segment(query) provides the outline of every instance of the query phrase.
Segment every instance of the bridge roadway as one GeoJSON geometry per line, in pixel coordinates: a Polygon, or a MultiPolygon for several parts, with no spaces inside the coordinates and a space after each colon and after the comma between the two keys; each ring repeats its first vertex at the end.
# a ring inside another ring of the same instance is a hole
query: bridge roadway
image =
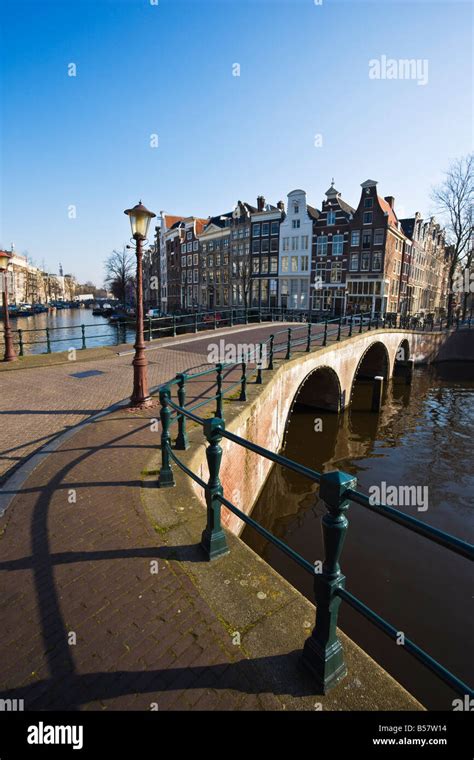
{"type": "MultiPolygon", "coordinates": [[[[205,522],[199,503],[180,503],[177,490],[169,491],[170,502],[181,515],[178,526],[151,524],[146,508],[157,474],[143,471],[145,463],[156,460],[159,433],[149,423],[158,410],[131,413],[120,408],[74,430],[39,461],[34,457],[4,482],[1,496],[9,506],[0,522],[1,562],[0,698],[25,699],[25,709],[151,709],[302,710],[418,709],[422,707],[342,633],[350,676],[325,697],[315,693],[311,679],[297,668],[298,654],[314,622],[314,607],[234,536],[231,554],[210,564],[202,562],[194,538],[205,522]],[[174,547],[176,527],[193,535],[189,546],[174,547]],[[273,652],[258,650],[271,637],[273,652]],[[204,591],[212,576],[212,594],[204,591]],[[198,567],[201,581],[189,570],[198,567]]],[[[0,377],[9,390],[2,393],[1,410],[8,423],[1,426],[4,469],[60,433],[126,396],[130,388],[130,354],[119,357],[5,371],[0,377]],[[105,373],[80,379],[70,375],[92,369],[105,373]]],[[[151,386],[185,368],[206,362],[208,344],[232,332],[239,343],[260,342],[282,324],[225,330],[167,341],[149,351],[151,386]]],[[[205,382],[194,381],[191,399],[206,392],[205,382]]]]}

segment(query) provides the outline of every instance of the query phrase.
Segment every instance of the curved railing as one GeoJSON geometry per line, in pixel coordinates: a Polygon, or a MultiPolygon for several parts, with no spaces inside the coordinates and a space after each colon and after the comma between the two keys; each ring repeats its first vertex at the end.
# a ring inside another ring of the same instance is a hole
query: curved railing
{"type": "MultiPolygon", "coordinates": [[[[348,525],[345,514],[351,501],[384,517],[468,560],[474,559],[474,546],[383,503],[373,503],[369,497],[356,489],[357,478],[341,471],[321,473],[268,450],[225,429],[223,403],[224,395],[239,386],[239,401],[247,401],[246,389],[249,379],[255,375],[255,384],[263,383],[263,372],[273,370],[278,354],[286,354],[278,360],[291,360],[292,350],[305,345],[304,352],[309,352],[316,341],[324,347],[332,338],[336,341],[354,335],[355,319],[351,320],[345,335],[341,318],[317,325],[307,324],[274,332],[255,352],[252,363],[254,368],[249,372],[247,362],[221,363],[207,370],[182,373],[159,387],[161,434],[161,466],[157,483],[160,488],[175,486],[172,462],[205,491],[207,510],[206,525],[202,534],[201,545],[207,558],[212,560],[230,551],[221,524],[221,509],[222,505],[314,576],[316,619],[314,628],[303,649],[303,661],[314,676],[320,689],[326,693],[346,675],[344,655],[336,630],[339,606],[345,602],[394,640],[399,640],[400,631],[345,588],[345,577],[341,571],[339,562],[348,525]],[[321,518],[325,556],[322,566],[312,564],[225,497],[219,475],[222,456],[222,437],[272,462],[308,478],[319,485],[319,496],[325,504],[327,513],[321,518]],[[202,427],[207,443],[206,455],[210,477],[206,482],[184,464],[175,452],[190,447],[185,424],[188,419],[202,427]],[[213,373],[217,376],[211,388],[216,388],[216,393],[189,406],[186,402],[187,383],[190,379],[205,377],[213,373]],[[242,370],[240,378],[223,391],[223,374],[225,369],[235,369],[240,366],[242,370]],[[205,419],[196,415],[195,410],[213,401],[217,402],[214,417],[205,419]],[[267,367],[262,367],[262,345],[270,347],[267,367]],[[177,420],[178,434],[173,448],[171,442],[170,427],[177,420]],[[177,385],[177,398],[173,401],[172,390],[177,385]],[[276,338],[281,335],[286,337],[280,343],[276,338]],[[305,334],[294,336],[303,329],[305,334]]],[[[408,638],[404,637],[405,649],[459,694],[474,696],[473,689],[408,638]]],[[[360,315],[357,332],[376,328],[371,319],[360,315]]]]}

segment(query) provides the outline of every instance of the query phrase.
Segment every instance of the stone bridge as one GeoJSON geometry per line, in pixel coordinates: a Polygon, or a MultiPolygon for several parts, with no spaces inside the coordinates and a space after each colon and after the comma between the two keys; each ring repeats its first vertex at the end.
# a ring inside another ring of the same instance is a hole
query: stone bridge
{"type": "MultiPolygon", "coordinates": [[[[351,404],[356,380],[380,377],[387,381],[400,371],[409,370],[411,362],[428,364],[436,361],[456,358],[460,350],[458,343],[463,342],[462,353],[474,359],[474,330],[446,333],[434,333],[391,329],[379,329],[352,336],[340,342],[316,348],[309,353],[298,353],[292,360],[282,362],[272,371],[264,371],[264,384],[259,386],[250,385],[247,404],[228,404],[225,409],[226,427],[230,431],[273,452],[278,452],[282,446],[288,420],[295,402],[319,409],[340,412],[351,404]],[[450,343],[455,344],[454,350],[449,349],[450,343]]],[[[250,514],[271,467],[271,461],[223,438],[221,444],[223,451],[221,475],[225,495],[242,511],[250,514]]],[[[191,468],[206,481],[208,475],[203,446],[198,446],[191,458],[191,468]]],[[[223,509],[223,524],[238,535],[244,525],[236,516],[223,509]]],[[[193,485],[201,500],[205,502],[203,490],[193,485]]]]}

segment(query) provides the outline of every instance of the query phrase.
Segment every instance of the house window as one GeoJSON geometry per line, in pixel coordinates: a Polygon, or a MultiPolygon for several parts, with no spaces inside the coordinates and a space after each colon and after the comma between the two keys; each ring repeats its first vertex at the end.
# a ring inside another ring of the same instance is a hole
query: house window
{"type": "Polygon", "coordinates": [[[253,258],[252,266],[252,270],[253,274],[258,274],[260,269],[260,261],[258,257],[254,257],[256,258],[253,258]]]}
{"type": "Polygon", "coordinates": [[[360,232],[359,230],[355,230],[351,232],[351,246],[354,247],[359,246],[360,242],[360,232]]]}
{"type": "Polygon", "coordinates": [[[214,249],[214,241],[210,241],[208,246],[208,250],[211,251],[215,250],[214,249]]]}
{"type": "Polygon", "coordinates": [[[196,268],[193,272],[193,282],[196,283],[198,282],[198,271],[196,268]]]}
{"type": "Polygon", "coordinates": [[[296,220],[292,220],[292,225],[293,229],[301,228],[300,227],[300,220],[298,219],[296,220]]]}
{"type": "Polygon", "coordinates": [[[342,234],[337,234],[339,235],[334,235],[332,239],[332,251],[333,255],[342,255],[343,251],[343,243],[344,239],[342,234]]]}
{"type": "Polygon", "coordinates": [[[298,270],[298,256],[292,256],[291,259],[291,271],[293,272],[297,272],[298,270]]]}
{"type": "Polygon", "coordinates": [[[384,239],[384,230],[382,229],[376,229],[374,232],[374,245],[379,246],[383,245],[384,239]]]}
{"type": "Polygon", "coordinates": [[[381,271],[381,266],[382,256],[381,252],[375,252],[373,253],[372,264],[372,270],[375,271],[381,271]]]}
{"type": "Polygon", "coordinates": [[[228,249],[229,247],[229,239],[230,238],[226,237],[223,242],[223,247],[228,249]]]}
{"type": "Polygon", "coordinates": [[[293,251],[298,250],[298,248],[299,238],[296,236],[292,238],[292,249],[293,251]]]}
{"type": "Polygon", "coordinates": [[[364,207],[365,209],[369,209],[373,207],[373,199],[371,198],[365,198],[364,201],[364,207]]]}
{"type": "Polygon", "coordinates": [[[214,259],[212,255],[211,254],[208,258],[208,265],[210,268],[214,266],[214,259]]]}
{"type": "Polygon", "coordinates": [[[335,211],[328,211],[327,216],[327,225],[334,225],[336,222],[336,215],[335,211]]]}
{"type": "Polygon", "coordinates": [[[358,253],[352,253],[350,257],[350,271],[354,271],[358,270],[359,266],[359,257],[358,253]]]}
{"type": "Polygon", "coordinates": [[[192,250],[192,242],[188,242],[190,243],[187,243],[187,252],[193,251],[192,250]]]}
{"type": "Polygon", "coordinates": [[[279,233],[279,222],[277,221],[272,221],[271,224],[271,235],[278,235],[279,233]]]}
{"type": "Polygon", "coordinates": [[[269,224],[268,222],[264,222],[263,224],[262,222],[262,235],[268,235],[269,233],[269,224]]]}
{"type": "Polygon", "coordinates": [[[221,263],[221,257],[220,253],[217,253],[215,259],[215,263],[216,267],[219,267],[221,263]]]}
{"type": "Polygon", "coordinates": [[[301,258],[301,271],[308,271],[309,258],[307,255],[303,255],[301,258]]]}
{"type": "Polygon", "coordinates": [[[365,249],[370,249],[372,236],[371,231],[364,231],[362,237],[362,248],[365,249]]]}
{"type": "Polygon", "coordinates": [[[263,258],[261,261],[261,274],[268,274],[268,258],[263,258]]]}
{"type": "Polygon", "coordinates": [[[327,247],[328,237],[324,235],[323,235],[317,238],[316,250],[317,254],[318,255],[326,255],[327,253],[327,247]]]}
{"type": "Polygon", "coordinates": [[[186,252],[186,243],[183,243],[181,246],[181,252],[184,253],[186,252]]]}
{"type": "Polygon", "coordinates": [[[196,253],[194,254],[193,255],[193,265],[196,266],[198,265],[198,254],[196,253]]]}
{"type": "Polygon", "coordinates": [[[192,240],[192,232],[187,232],[187,240],[192,240]]]}
{"type": "Polygon", "coordinates": [[[188,255],[187,258],[187,266],[190,267],[192,266],[192,255],[188,255]]]}
{"type": "Polygon", "coordinates": [[[371,211],[369,212],[364,212],[363,217],[363,224],[371,224],[372,222],[373,212],[371,211]]]}
{"type": "Polygon", "coordinates": [[[297,214],[299,213],[299,206],[296,202],[294,205],[294,213],[297,214]]]}
{"type": "Polygon", "coordinates": [[[181,259],[181,265],[183,269],[186,265],[186,256],[182,256],[181,259]]]}
{"type": "Polygon", "coordinates": [[[335,262],[331,264],[330,283],[340,283],[342,276],[342,262],[335,262]]]}
{"type": "Polygon", "coordinates": [[[193,251],[198,251],[199,247],[199,241],[194,241],[193,244],[193,251]]]}
{"type": "Polygon", "coordinates": [[[259,253],[260,251],[260,241],[258,240],[253,240],[252,243],[252,253],[259,253]]]}
{"type": "Polygon", "coordinates": [[[261,227],[259,223],[257,224],[253,224],[253,236],[255,237],[260,237],[261,227]]]}
{"type": "Polygon", "coordinates": [[[282,272],[288,272],[288,256],[283,256],[281,260],[281,266],[282,272]]]}
{"type": "Polygon", "coordinates": [[[289,249],[289,237],[285,237],[284,239],[283,237],[283,251],[288,251],[289,249]]]}
{"type": "Polygon", "coordinates": [[[304,235],[301,239],[301,247],[303,250],[308,249],[308,235],[304,235]]]}
{"type": "Polygon", "coordinates": [[[192,270],[188,270],[187,275],[187,279],[188,283],[191,283],[192,281],[192,270]]]}
{"type": "Polygon", "coordinates": [[[271,252],[278,252],[278,238],[271,238],[270,247],[271,252]]]}
{"type": "Polygon", "coordinates": [[[262,238],[261,249],[262,253],[265,253],[269,251],[269,239],[267,238],[263,239],[262,238]]]}
{"type": "Polygon", "coordinates": [[[270,272],[273,273],[277,273],[278,271],[278,259],[275,255],[270,258],[270,272]]]}
{"type": "Polygon", "coordinates": [[[368,271],[370,267],[370,253],[368,252],[364,252],[362,253],[361,264],[361,270],[364,271],[368,271]]]}

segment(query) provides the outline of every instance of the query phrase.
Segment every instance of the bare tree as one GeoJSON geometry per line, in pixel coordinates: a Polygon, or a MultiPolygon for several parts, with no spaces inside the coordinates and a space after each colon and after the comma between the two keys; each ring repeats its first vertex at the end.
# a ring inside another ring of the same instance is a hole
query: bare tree
{"type": "Polygon", "coordinates": [[[125,306],[127,290],[134,281],[134,260],[132,254],[124,248],[121,252],[115,250],[110,254],[105,263],[105,272],[106,270],[105,283],[116,298],[125,306]]]}
{"type": "Polygon", "coordinates": [[[454,161],[445,174],[445,179],[440,185],[433,188],[431,196],[437,207],[437,212],[441,217],[446,226],[447,240],[452,252],[448,278],[449,287],[448,304],[448,317],[452,316],[454,301],[454,292],[453,283],[459,268],[463,270],[471,264],[472,254],[470,243],[472,234],[474,191],[474,154],[469,154],[454,161]]]}

